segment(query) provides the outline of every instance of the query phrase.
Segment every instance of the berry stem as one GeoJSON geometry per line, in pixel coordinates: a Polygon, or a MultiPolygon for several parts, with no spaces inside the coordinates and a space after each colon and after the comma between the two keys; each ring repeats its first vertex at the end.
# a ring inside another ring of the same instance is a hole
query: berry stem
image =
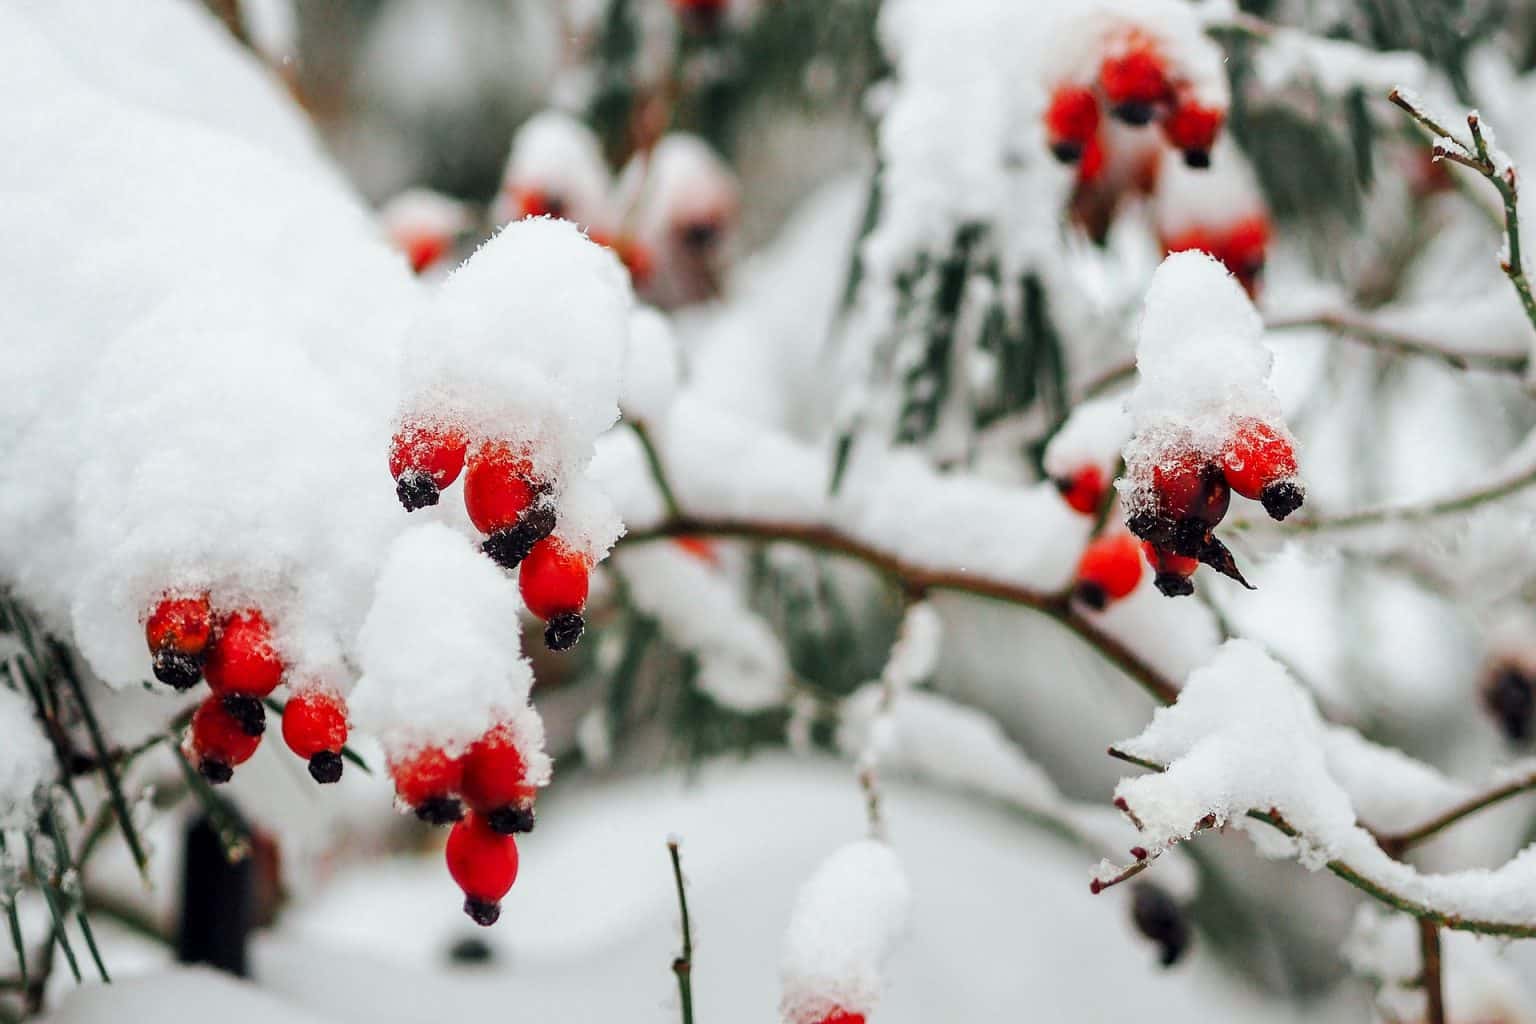
{"type": "Polygon", "coordinates": [[[1420,919],[1418,923],[1422,964],[1421,982],[1426,998],[1426,1013],[1425,1024],[1447,1024],[1442,979],[1442,963],[1439,927],[1432,921],[1420,919]]]}
{"type": "Polygon", "coordinates": [[[680,861],[680,848],[678,839],[674,837],[668,839],[667,843],[680,911],[682,939],[681,953],[673,960],[672,969],[678,981],[682,1024],[694,1024],[693,1004],[691,983],[692,955],[691,928],[684,881],[680,861]]]}
{"type": "Polygon", "coordinates": [[[628,423],[642,448],[652,477],[662,497],[668,516],[672,518],[682,518],[683,514],[662,462],[660,454],[649,432],[649,428],[642,421],[632,420],[628,423]]]}

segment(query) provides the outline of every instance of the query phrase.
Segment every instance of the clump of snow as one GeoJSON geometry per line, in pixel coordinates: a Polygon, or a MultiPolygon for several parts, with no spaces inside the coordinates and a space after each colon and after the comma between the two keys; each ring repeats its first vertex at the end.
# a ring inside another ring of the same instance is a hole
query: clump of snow
{"type": "Polygon", "coordinates": [[[0,749],[5,752],[0,761],[0,833],[27,829],[36,818],[37,802],[41,792],[57,773],[53,751],[43,734],[30,702],[15,691],[0,684],[0,749]]]}
{"type": "Polygon", "coordinates": [[[615,567],[627,583],[630,597],[636,609],[657,619],[669,640],[698,659],[697,686],[720,705],[748,713],[781,704],[787,695],[790,671],[787,656],[773,631],[763,619],[745,606],[734,582],[710,564],[672,544],[648,544],[625,551],[614,559],[615,567]]]}
{"type": "Polygon", "coordinates": [[[663,314],[648,308],[639,308],[632,314],[629,343],[625,358],[620,405],[627,420],[645,422],[659,420],[676,395],[681,371],[677,346],[670,323],[663,314]]]}
{"type": "Polygon", "coordinates": [[[515,582],[481,554],[461,535],[443,524],[429,523],[408,528],[393,544],[379,576],[375,596],[358,638],[359,680],[350,697],[350,711],[357,726],[377,737],[393,760],[428,744],[456,754],[494,725],[509,724],[533,785],[547,782],[551,765],[545,752],[542,721],[528,703],[534,675],[522,652],[517,624],[521,603],[515,582]]]}
{"type": "Polygon", "coordinates": [[[1121,449],[1131,434],[1131,419],[1125,410],[1123,397],[1118,395],[1085,401],[1078,404],[1044,450],[1043,462],[1046,472],[1054,479],[1066,479],[1086,467],[1097,467],[1103,473],[1106,483],[1111,477],[1121,449]]]}
{"type": "Polygon", "coordinates": [[[938,663],[942,638],[942,622],[931,601],[916,601],[907,608],[899,626],[897,636],[881,675],[881,684],[896,692],[908,690],[933,674],[938,663]]]}
{"type": "Polygon", "coordinates": [[[899,859],[889,845],[877,840],[863,840],[846,845],[830,856],[802,886],[785,935],[781,965],[782,992],[780,1010],[785,1024],[815,1024],[837,1008],[850,1013],[871,1013],[880,995],[880,966],[904,928],[910,900],[909,885],[899,859]]]}
{"type": "Polygon", "coordinates": [[[597,138],[586,124],[566,112],[550,109],[534,115],[521,126],[515,135],[504,171],[494,216],[502,223],[517,217],[519,197],[524,194],[537,194],[544,208],[557,203],[562,217],[587,228],[609,229],[611,218],[609,199],[613,184],[597,138]]]}

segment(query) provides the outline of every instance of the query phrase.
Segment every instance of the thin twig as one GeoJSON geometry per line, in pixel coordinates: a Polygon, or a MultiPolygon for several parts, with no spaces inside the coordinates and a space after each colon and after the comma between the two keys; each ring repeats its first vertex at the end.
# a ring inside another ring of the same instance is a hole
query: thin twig
{"type": "Polygon", "coordinates": [[[1384,850],[1395,857],[1409,849],[1431,838],[1447,828],[1480,811],[1510,798],[1536,789],[1536,771],[1471,797],[1417,826],[1402,832],[1380,836],[1379,841],[1384,850]]]}
{"type": "Polygon", "coordinates": [[[636,420],[631,420],[627,422],[642,447],[652,478],[661,494],[666,511],[670,517],[678,518],[682,516],[681,509],[662,462],[659,452],[645,424],[636,420]]]}
{"type": "MultiPolygon", "coordinates": [[[[1395,506],[1383,506],[1347,513],[1306,518],[1294,518],[1285,524],[1286,531],[1313,533],[1395,523],[1415,523],[1469,511],[1502,499],[1536,484],[1536,459],[1531,465],[1516,473],[1458,493],[1416,504],[1395,506]]],[[[1240,521],[1233,524],[1237,529],[1247,525],[1240,521]]]]}
{"type": "Polygon", "coordinates": [[[1321,328],[1378,349],[1398,354],[1435,359],[1457,369],[1523,374],[1529,366],[1528,352],[1461,350],[1447,346],[1433,339],[1377,323],[1367,316],[1349,310],[1322,310],[1300,314],[1270,316],[1265,319],[1266,330],[1285,331],[1297,329],[1321,328]]]}
{"type": "Polygon", "coordinates": [[[1446,1024],[1442,977],[1442,960],[1439,927],[1431,921],[1420,919],[1418,924],[1422,962],[1421,982],[1426,998],[1426,1024],[1446,1024]]]}
{"type": "Polygon", "coordinates": [[[694,1024],[691,978],[692,964],[692,947],[691,926],[680,860],[679,839],[673,837],[668,839],[667,843],[675,884],[681,919],[682,945],[680,955],[673,960],[672,969],[678,981],[682,1024],[694,1024]]]}
{"type": "Polygon", "coordinates": [[[1177,697],[1179,687],[1155,667],[1073,607],[1067,594],[1046,592],[963,570],[936,570],[914,565],[875,545],[827,526],[786,522],[692,517],[675,517],[656,526],[625,535],[620,546],[692,535],[770,542],[778,541],[853,558],[891,578],[907,593],[949,590],[1027,607],[1048,616],[1076,634],[1162,704],[1172,704],[1177,697]]]}

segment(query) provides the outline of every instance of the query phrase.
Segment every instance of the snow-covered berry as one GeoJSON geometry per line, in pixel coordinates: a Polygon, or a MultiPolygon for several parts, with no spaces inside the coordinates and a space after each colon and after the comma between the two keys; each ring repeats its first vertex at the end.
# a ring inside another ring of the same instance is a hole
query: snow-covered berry
{"type": "Polygon", "coordinates": [[[1211,153],[1224,121],[1224,111],[1203,105],[1188,97],[1180,97],[1161,123],[1162,133],[1170,145],[1181,152],[1187,166],[1202,169],[1210,166],[1211,153]]]}
{"type": "Polygon", "coordinates": [[[204,673],[210,688],[217,694],[263,698],[270,694],[281,682],[285,666],[272,643],[271,627],[260,610],[252,608],[230,614],[220,624],[205,656],[204,673]]]}
{"type": "Polygon", "coordinates": [[[213,632],[213,616],[207,595],[180,596],[168,594],[159,601],[146,619],[145,626],[146,641],[153,656],[153,670],[156,678],[178,690],[190,689],[201,677],[203,659],[213,632]]]}
{"type": "Polygon", "coordinates": [[[1108,490],[1108,483],[1102,469],[1095,465],[1087,465],[1073,471],[1070,475],[1056,479],[1055,484],[1070,508],[1084,515],[1096,515],[1108,490]]]}
{"type": "Polygon", "coordinates": [[[1044,116],[1048,144],[1055,157],[1063,163],[1074,163],[1080,159],[1089,145],[1097,137],[1100,120],[1100,112],[1097,98],[1091,89],[1079,85],[1065,84],[1058,87],[1052,94],[1044,116]]]}
{"type": "Polygon", "coordinates": [[[249,719],[231,712],[227,700],[212,694],[200,704],[192,718],[186,744],[188,752],[201,774],[212,783],[219,784],[229,781],[234,767],[249,760],[259,746],[264,728],[253,728],[249,719]]]}
{"type": "Polygon", "coordinates": [[[514,742],[512,731],[504,725],[492,729],[470,747],[464,756],[461,789],[463,800],[495,831],[506,834],[531,831],[534,824],[533,804],[537,794],[537,788],[528,783],[526,765],[514,742]]]}
{"type": "Polygon", "coordinates": [[[1113,114],[1126,124],[1141,125],[1149,123],[1153,119],[1158,105],[1166,103],[1171,92],[1166,59],[1152,40],[1139,33],[1133,33],[1101,62],[1098,82],[1113,114]]]}
{"type": "Polygon", "coordinates": [[[1239,423],[1221,455],[1222,472],[1231,489],[1246,498],[1261,501],[1271,518],[1281,521],[1303,504],[1305,493],[1297,479],[1298,467],[1293,445],[1281,432],[1260,420],[1246,419],[1239,423]]]}
{"type": "Polygon", "coordinates": [[[313,689],[294,695],[284,706],[282,717],[282,734],[285,742],[294,753],[307,761],[310,774],[319,784],[333,783],[339,780],[343,772],[342,750],[348,737],[348,722],[345,702],[339,695],[324,689],[313,689]]]}
{"type": "Polygon", "coordinates": [[[464,812],[458,796],[463,774],[462,758],[451,757],[439,746],[423,746],[402,757],[389,759],[389,768],[398,799],[413,811],[419,819],[434,824],[446,824],[460,819],[464,812]]]}
{"type": "Polygon", "coordinates": [[[478,925],[487,926],[495,923],[500,913],[500,902],[515,882],[518,869],[518,851],[514,837],[494,831],[482,816],[471,812],[455,824],[447,840],[445,855],[449,873],[465,895],[464,910],[478,925]]]}
{"type": "Polygon", "coordinates": [[[468,440],[465,431],[454,425],[431,418],[417,418],[404,422],[392,437],[389,452],[389,470],[397,485],[397,495],[407,512],[437,504],[441,491],[458,477],[464,466],[468,440]]]}
{"type": "Polygon", "coordinates": [[[1079,561],[1073,595],[1091,608],[1102,611],[1111,602],[1128,597],[1140,582],[1143,572],[1141,553],[1138,541],[1129,534],[1119,533],[1094,539],[1086,548],[1079,561]]]}
{"type": "Polygon", "coordinates": [[[534,478],[532,463],[524,452],[502,441],[479,445],[469,456],[464,489],[466,509],[476,528],[489,536],[483,550],[505,568],[515,568],[537,541],[548,535],[554,524],[553,510],[538,503],[545,490],[534,478]]]}
{"type": "Polygon", "coordinates": [[[1160,593],[1170,597],[1191,595],[1194,591],[1192,578],[1199,565],[1197,558],[1183,556],[1160,548],[1150,542],[1143,542],[1142,548],[1147,561],[1154,571],[1154,584],[1160,593]]]}
{"type": "Polygon", "coordinates": [[[557,651],[569,649],[579,640],[584,627],[582,613],[588,593],[590,562],[584,554],[566,546],[560,539],[550,536],[536,543],[522,564],[519,576],[519,585],[523,600],[531,613],[546,622],[545,642],[549,649],[557,651]]]}

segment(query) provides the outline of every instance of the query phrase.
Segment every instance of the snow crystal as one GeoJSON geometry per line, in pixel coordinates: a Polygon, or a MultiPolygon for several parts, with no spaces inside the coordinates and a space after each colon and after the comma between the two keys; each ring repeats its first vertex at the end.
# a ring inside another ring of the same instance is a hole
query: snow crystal
{"type": "Polygon", "coordinates": [[[43,787],[55,776],[55,761],[53,751],[43,734],[30,702],[14,690],[0,685],[0,750],[5,752],[0,759],[0,831],[25,830],[35,819],[38,796],[43,787]]]}
{"type": "Polygon", "coordinates": [[[830,856],[802,886],[785,935],[781,967],[782,986],[781,1013],[786,1024],[814,1024],[835,1009],[867,1014],[873,1009],[880,992],[880,966],[904,928],[911,894],[898,856],[883,841],[864,840],[846,845],[830,856]]]}
{"type": "Polygon", "coordinates": [[[588,126],[568,113],[547,109],[531,117],[518,129],[509,154],[494,215],[499,222],[514,220],[519,214],[517,206],[521,193],[538,193],[545,208],[552,202],[560,204],[560,216],[588,228],[611,230],[609,200],[612,183],[598,140],[588,126]]]}
{"type": "Polygon", "coordinates": [[[531,667],[522,654],[517,626],[521,603],[515,583],[461,535],[440,523],[413,526],[394,541],[379,577],[375,596],[358,638],[360,678],[350,698],[350,711],[358,727],[378,737],[393,758],[429,743],[457,753],[496,723],[511,723],[516,744],[536,785],[548,781],[549,761],[543,750],[543,724],[527,703],[533,680],[531,667]]]}
{"type": "Polygon", "coordinates": [[[745,712],[756,711],[782,703],[788,692],[789,664],[780,643],[765,621],[745,606],[733,581],[699,558],[671,544],[649,544],[626,550],[614,558],[614,565],[628,583],[630,598],[637,609],[658,619],[669,641],[698,658],[697,686],[722,706],[745,712]]]}

